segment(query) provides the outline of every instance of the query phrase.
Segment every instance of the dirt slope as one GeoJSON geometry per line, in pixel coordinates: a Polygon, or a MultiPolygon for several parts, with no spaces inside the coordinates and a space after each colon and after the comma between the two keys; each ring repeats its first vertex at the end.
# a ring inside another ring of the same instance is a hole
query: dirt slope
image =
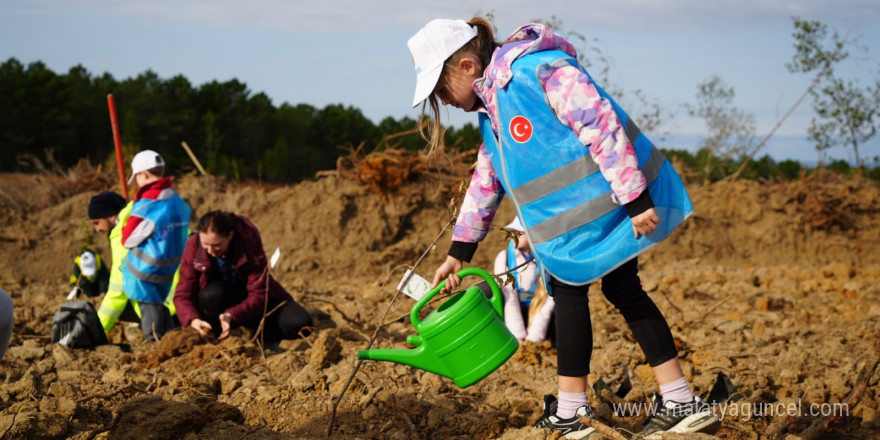
{"type": "MultiPolygon", "coordinates": [[[[317,438],[326,436],[336,395],[343,389],[389,301],[406,264],[413,264],[445,227],[453,179],[423,176],[383,196],[354,180],[331,176],[291,186],[228,185],[214,179],[184,176],[175,180],[176,188],[194,209],[194,220],[211,209],[225,209],[247,216],[261,229],[267,255],[279,247],[283,255],[273,273],[315,316],[319,330],[306,340],[288,341],[262,351],[245,330],[219,343],[184,330],[174,331],[157,344],[146,345],[135,330],[119,324],[110,335],[113,344],[90,350],[69,349],[49,343],[51,317],[64,300],[73,257],[84,241],[87,200],[95,191],[60,193],[45,190],[47,186],[66,188],[65,179],[28,176],[0,176],[0,283],[15,301],[15,331],[10,349],[0,365],[0,432],[5,438],[260,439],[317,438]]],[[[767,414],[742,416],[744,409],[772,403],[842,403],[850,394],[880,332],[880,190],[875,183],[831,178],[782,183],[736,182],[690,187],[697,213],[671,238],[640,259],[643,283],[673,326],[685,368],[697,393],[708,393],[720,372],[729,377],[747,403],[734,415],[729,406],[720,437],[731,439],[783,438],[786,432],[799,433],[821,417],[789,417],[767,414]]],[[[513,359],[487,378],[470,388],[458,389],[450,380],[402,365],[365,361],[338,408],[332,439],[377,438],[545,438],[548,434],[528,427],[539,415],[542,394],[555,392],[555,349],[545,343],[523,345],[513,359]]],[[[616,389],[631,371],[632,390],[622,399],[641,403],[658,388],[624,321],[594,287],[591,296],[595,340],[591,384],[600,380],[616,389]]],[[[880,375],[872,375],[860,401],[824,438],[877,438],[880,375]]],[[[392,306],[375,346],[404,348],[405,336],[415,332],[406,318],[413,302],[399,298],[392,306]]],[[[503,234],[495,230],[481,246],[473,264],[490,270],[493,257],[505,244],[503,234]]],[[[592,396],[602,418],[623,430],[633,431],[642,418],[613,416],[609,405],[592,396]]],[[[448,231],[417,269],[426,278],[443,259],[449,243],[448,231]]],[[[513,213],[506,201],[495,224],[505,225],[513,213]]],[[[109,258],[105,237],[94,237],[96,248],[109,258]]]]}

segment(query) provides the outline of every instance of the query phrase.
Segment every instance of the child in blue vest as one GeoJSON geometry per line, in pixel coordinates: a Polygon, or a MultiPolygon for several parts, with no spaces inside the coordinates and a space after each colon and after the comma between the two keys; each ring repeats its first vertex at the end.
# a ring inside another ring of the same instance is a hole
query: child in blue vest
{"type": "Polygon", "coordinates": [[[504,42],[495,42],[491,24],[478,16],[470,21],[440,19],[431,21],[408,41],[417,76],[413,105],[431,112],[433,121],[426,134],[433,152],[442,142],[440,103],[478,114],[483,138],[476,166],[453,232],[453,242],[445,262],[435,271],[434,285],[447,278],[447,289],[456,289],[461,280],[455,275],[474,254],[478,243],[485,237],[503,195],[509,195],[532,247],[533,253],[556,305],[558,397],[544,396],[544,412],[535,427],[560,431],[567,438],[587,438],[599,434],[579,421],[579,416],[595,417],[585,395],[593,345],[587,293],[591,283],[601,279],[603,295],[621,312],[651,366],[660,389],[655,414],[637,436],[650,439],[660,438],[663,432],[715,432],[721,423],[692,392],[683,374],[669,326],[657,307],[641,287],[636,256],[663,240],[693,212],[690,200],[674,169],[610,96],[596,84],[578,61],[573,45],[540,24],[523,25],[504,42]]]}
{"type": "Polygon", "coordinates": [[[141,328],[147,340],[157,340],[174,327],[174,322],[168,309],[164,304],[169,294],[188,239],[191,210],[187,204],[171,187],[171,179],[164,176],[165,162],[159,154],[151,150],[144,150],[135,155],[132,161],[132,173],[129,184],[136,181],[138,187],[131,213],[125,221],[122,231],[122,242],[124,247],[129,249],[123,268],[123,288],[127,296],[138,303],[141,314],[141,328]]]}
{"type": "Polygon", "coordinates": [[[537,342],[547,339],[554,308],[554,302],[540,281],[538,268],[531,254],[530,245],[520,221],[515,217],[513,221],[502,229],[512,232],[517,239],[509,241],[507,249],[498,252],[494,265],[494,274],[509,272],[511,279],[502,286],[504,301],[504,317],[506,326],[520,342],[524,341],[537,342]]]}

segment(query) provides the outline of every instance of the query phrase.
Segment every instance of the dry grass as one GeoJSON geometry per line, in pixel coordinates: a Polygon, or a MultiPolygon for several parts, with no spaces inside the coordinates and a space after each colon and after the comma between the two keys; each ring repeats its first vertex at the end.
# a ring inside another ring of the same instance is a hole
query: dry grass
{"type": "Polygon", "coordinates": [[[113,188],[116,182],[115,174],[99,165],[95,167],[83,158],[75,165],[65,170],[54,160],[51,150],[46,150],[46,160],[41,160],[31,154],[23,156],[21,163],[36,172],[29,174],[10,174],[0,175],[0,215],[20,215],[41,210],[73,195],[87,191],[103,191],[113,188]]]}

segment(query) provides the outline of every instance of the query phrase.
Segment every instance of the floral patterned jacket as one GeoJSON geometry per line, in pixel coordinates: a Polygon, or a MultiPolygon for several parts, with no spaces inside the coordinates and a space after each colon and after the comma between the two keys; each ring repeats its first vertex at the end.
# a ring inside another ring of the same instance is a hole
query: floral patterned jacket
{"type": "MultiPolygon", "coordinates": [[[[624,129],[608,100],[601,97],[590,78],[573,65],[561,67],[548,66],[538,73],[545,97],[562,124],[574,131],[590,153],[605,178],[611,185],[615,203],[626,204],[638,198],[647,188],[645,176],[640,170],[634,148],[624,134],[624,129]]],[[[529,24],[521,27],[511,35],[505,44],[496,50],[482,77],[473,83],[474,89],[490,118],[493,131],[498,134],[498,112],[495,90],[506,86],[512,77],[511,65],[518,58],[531,53],[549,50],[561,50],[576,59],[576,51],[570,43],[540,24],[529,24]]],[[[481,144],[476,165],[453,232],[453,242],[476,243],[485,238],[505,191],[490,162],[485,146],[481,144]]]]}

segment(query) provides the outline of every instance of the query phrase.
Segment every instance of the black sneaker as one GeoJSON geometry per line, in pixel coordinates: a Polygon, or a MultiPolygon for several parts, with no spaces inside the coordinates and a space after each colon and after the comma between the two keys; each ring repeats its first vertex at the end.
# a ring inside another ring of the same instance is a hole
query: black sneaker
{"type": "Polygon", "coordinates": [[[671,401],[663,402],[661,395],[654,395],[654,414],[643,429],[634,437],[641,440],[660,440],[663,432],[678,433],[700,433],[713,434],[721,428],[721,421],[700,398],[695,396],[693,401],[685,403],[671,401]]]}
{"type": "Polygon", "coordinates": [[[595,414],[588,404],[578,408],[575,416],[568,419],[561,419],[556,414],[558,403],[556,397],[552,395],[544,395],[544,413],[534,426],[534,428],[543,429],[550,429],[560,431],[565,439],[587,439],[593,434],[598,432],[594,428],[584,425],[579,419],[580,416],[585,416],[595,420],[595,414]]]}

